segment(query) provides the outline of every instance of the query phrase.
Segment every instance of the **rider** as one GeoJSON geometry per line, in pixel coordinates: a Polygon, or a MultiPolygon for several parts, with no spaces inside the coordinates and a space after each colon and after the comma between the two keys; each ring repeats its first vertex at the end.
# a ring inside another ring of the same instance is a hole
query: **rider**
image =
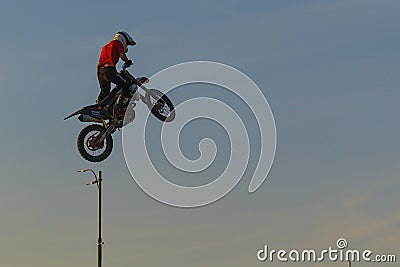
{"type": "Polygon", "coordinates": [[[132,61],[127,58],[126,54],[128,51],[128,45],[134,46],[136,43],[133,39],[128,33],[124,31],[120,31],[113,37],[115,38],[102,48],[102,49],[97,67],[97,72],[98,80],[101,90],[97,102],[101,104],[101,102],[106,96],[110,94],[111,84],[112,83],[122,87],[126,92],[130,85],[128,81],[127,81],[117,73],[116,65],[120,58],[124,61],[126,66],[128,67],[132,65],[132,61]]]}

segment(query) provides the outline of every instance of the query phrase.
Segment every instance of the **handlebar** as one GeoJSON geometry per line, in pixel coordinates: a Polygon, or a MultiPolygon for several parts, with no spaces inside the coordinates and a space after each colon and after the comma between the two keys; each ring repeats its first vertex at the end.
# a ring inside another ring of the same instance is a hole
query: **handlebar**
{"type": "MultiPolygon", "coordinates": [[[[136,78],[128,72],[130,79],[132,79],[134,84],[136,84],[144,90],[147,90],[147,88],[142,85],[149,82],[149,79],[146,77],[141,77],[138,79],[136,78]]],[[[124,73],[128,71],[126,69],[130,67],[132,64],[127,65],[129,64],[124,63],[121,72],[124,73]]]]}
{"type": "Polygon", "coordinates": [[[123,66],[123,70],[125,70],[129,67],[132,66],[133,63],[130,59],[129,61],[124,63],[123,66]]]}

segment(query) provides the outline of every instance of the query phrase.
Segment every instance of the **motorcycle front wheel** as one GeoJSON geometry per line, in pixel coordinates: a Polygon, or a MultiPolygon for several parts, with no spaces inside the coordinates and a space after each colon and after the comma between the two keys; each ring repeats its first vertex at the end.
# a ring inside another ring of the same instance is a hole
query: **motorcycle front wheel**
{"type": "Polygon", "coordinates": [[[79,134],[77,141],[77,145],[79,153],[83,158],[91,162],[100,162],[106,159],[111,153],[113,146],[113,140],[111,135],[108,135],[103,142],[98,142],[99,139],[106,130],[102,125],[93,124],[84,128],[79,134]]]}
{"type": "Polygon", "coordinates": [[[152,114],[157,118],[162,121],[164,121],[169,122],[174,120],[175,116],[175,111],[174,106],[172,102],[166,95],[159,91],[155,89],[150,89],[146,92],[145,97],[145,101],[152,114]]]}

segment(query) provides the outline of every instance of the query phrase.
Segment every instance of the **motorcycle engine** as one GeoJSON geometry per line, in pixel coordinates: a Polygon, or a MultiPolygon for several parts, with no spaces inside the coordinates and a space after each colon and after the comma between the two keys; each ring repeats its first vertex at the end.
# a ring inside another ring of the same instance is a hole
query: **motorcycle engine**
{"type": "Polygon", "coordinates": [[[135,116],[134,106],[135,108],[136,104],[134,103],[130,103],[130,98],[125,98],[123,102],[117,108],[116,112],[117,120],[121,122],[122,125],[120,127],[124,126],[130,123],[134,120],[135,116]]]}

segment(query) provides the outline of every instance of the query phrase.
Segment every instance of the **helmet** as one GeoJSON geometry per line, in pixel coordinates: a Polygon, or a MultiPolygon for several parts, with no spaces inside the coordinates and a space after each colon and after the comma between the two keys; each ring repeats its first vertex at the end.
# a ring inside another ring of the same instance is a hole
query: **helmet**
{"type": "Polygon", "coordinates": [[[114,36],[114,40],[116,40],[120,41],[123,45],[125,49],[125,53],[128,49],[127,46],[130,45],[132,46],[136,44],[136,43],[133,39],[128,33],[124,31],[120,31],[114,36]]]}

